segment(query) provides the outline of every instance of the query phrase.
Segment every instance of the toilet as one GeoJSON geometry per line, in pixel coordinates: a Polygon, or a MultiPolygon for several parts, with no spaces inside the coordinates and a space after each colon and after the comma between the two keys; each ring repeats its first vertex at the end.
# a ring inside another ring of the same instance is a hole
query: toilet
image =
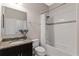
{"type": "Polygon", "coordinates": [[[37,56],[45,56],[46,55],[46,51],[44,47],[40,46],[40,44],[39,39],[34,39],[32,40],[33,42],[33,53],[37,56]]]}

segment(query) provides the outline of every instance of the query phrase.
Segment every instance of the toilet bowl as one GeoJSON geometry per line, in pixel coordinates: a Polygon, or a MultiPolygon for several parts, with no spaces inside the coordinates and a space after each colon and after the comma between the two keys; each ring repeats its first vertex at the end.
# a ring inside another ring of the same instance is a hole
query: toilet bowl
{"type": "Polygon", "coordinates": [[[35,48],[36,55],[41,56],[45,56],[46,55],[45,50],[42,46],[39,46],[35,48]]]}
{"type": "Polygon", "coordinates": [[[45,51],[46,52],[45,48],[39,45],[40,42],[39,39],[35,39],[31,41],[33,41],[33,53],[38,56],[45,56],[46,55],[45,51]]]}

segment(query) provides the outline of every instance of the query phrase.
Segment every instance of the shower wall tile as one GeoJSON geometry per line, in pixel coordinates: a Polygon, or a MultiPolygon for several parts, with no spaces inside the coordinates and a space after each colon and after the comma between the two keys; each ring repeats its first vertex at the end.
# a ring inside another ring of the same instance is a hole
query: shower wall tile
{"type": "MultiPolygon", "coordinates": [[[[51,43],[51,46],[65,52],[66,53],[70,55],[77,55],[77,46],[76,48],[77,44],[77,26],[76,22],[72,22],[74,23],[67,23],[57,24],[51,25],[47,25],[47,32],[48,36],[49,40],[48,38],[49,43],[51,43]],[[54,47],[53,45],[54,43],[54,47]]],[[[54,6],[53,5],[48,9],[50,9],[51,9],[51,10],[49,12],[50,19],[49,17],[48,22],[48,23],[52,23],[61,22],[71,21],[76,20],[77,15],[76,14],[76,4],[74,3],[69,3],[65,4],[61,6],[56,8],[57,9],[52,9],[51,8],[54,6]]]]}

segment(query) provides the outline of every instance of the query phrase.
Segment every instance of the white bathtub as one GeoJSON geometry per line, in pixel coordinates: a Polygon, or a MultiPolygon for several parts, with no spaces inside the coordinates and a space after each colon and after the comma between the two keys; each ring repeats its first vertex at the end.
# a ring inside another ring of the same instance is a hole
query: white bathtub
{"type": "Polygon", "coordinates": [[[58,49],[47,44],[46,43],[45,49],[46,47],[47,52],[46,52],[48,56],[72,56],[68,54],[59,50],[58,49]]]}

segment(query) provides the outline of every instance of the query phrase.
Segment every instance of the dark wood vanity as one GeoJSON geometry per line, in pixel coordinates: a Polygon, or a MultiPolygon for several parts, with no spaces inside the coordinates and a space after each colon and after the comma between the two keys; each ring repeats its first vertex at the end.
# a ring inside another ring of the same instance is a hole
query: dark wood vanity
{"type": "Polygon", "coordinates": [[[0,56],[32,56],[32,42],[24,44],[22,44],[15,46],[2,49],[0,49],[0,56]]]}

